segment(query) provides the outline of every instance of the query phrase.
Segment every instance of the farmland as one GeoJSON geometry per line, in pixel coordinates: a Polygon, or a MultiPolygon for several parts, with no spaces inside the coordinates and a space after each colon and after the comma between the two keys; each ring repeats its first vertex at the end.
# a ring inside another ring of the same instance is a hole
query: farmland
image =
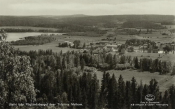
{"type": "Polygon", "coordinates": [[[86,36],[71,36],[61,35],[57,35],[53,37],[56,38],[56,41],[53,41],[53,42],[41,45],[36,45],[38,46],[34,45],[29,45],[27,46],[23,45],[13,46],[16,48],[23,51],[37,50],[41,49],[44,50],[51,49],[55,52],[60,52],[62,50],[63,52],[72,51],[72,50],[77,51],[77,49],[70,48],[66,47],[67,48],[62,48],[58,47],[58,43],[64,42],[65,41],[69,41],[73,42],[75,40],[79,40],[83,43],[88,43],[92,42],[97,41],[101,38],[99,37],[93,37],[93,38],[89,36],[90,37],[86,36]]]}
{"type": "MultiPolygon", "coordinates": [[[[60,42],[68,41],[73,42],[75,40],[79,40],[83,43],[87,43],[88,44],[92,42],[94,43],[97,42],[101,41],[101,39],[106,38],[106,36],[110,34],[114,34],[114,36],[116,39],[116,43],[124,44],[126,40],[133,39],[146,39],[151,40],[156,42],[165,43],[173,42],[175,39],[175,34],[173,34],[170,36],[164,36],[159,33],[161,32],[154,32],[151,34],[132,35],[119,35],[115,34],[114,29],[109,31],[108,30],[107,34],[103,35],[100,37],[82,36],[78,36],[62,35],[58,35],[54,36],[56,39],[57,40],[50,43],[36,46],[31,45],[27,46],[15,46],[15,48],[20,48],[18,49],[26,51],[35,50],[44,49],[44,50],[48,49],[52,49],[55,52],[60,52],[61,50],[65,51],[65,52],[70,50],[70,51],[75,50],[77,49],[69,48],[61,48],[57,47],[60,42]]],[[[155,59],[158,58],[162,60],[172,60],[170,61],[174,62],[175,56],[174,54],[167,54],[149,53],[137,53],[133,52],[131,53],[129,52],[124,55],[129,56],[136,57],[134,56],[151,58],[155,59]]],[[[115,53],[114,51],[114,53],[112,52],[114,55],[115,53]]]]}
{"type": "MultiPolygon", "coordinates": [[[[124,44],[126,40],[133,39],[146,39],[151,40],[157,42],[163,43],[167,43],[175,41],[175,36],[174,32],[173,34],[169,36],[160,34],[160,31],[167,31],[167,29],[161,30],[155,30],[150,34],[131,35],[121,35],[114,32],[117,28],[113,28],[115,29],[111,29],[105,34],[100,36],[100,37],[85,36],[81,36],[63,35],[55,35],[56,41],[51,42],[51,43],[35,46],[32,45],[26,46],[23,45],[15,46],[15,48],[19,48],[19,50],[29,51],[32,50],[37,50],[41,49],[45,50],[47,49],[51,49],[55,52],[60,52],[61,50],[66,51],[64,52],[71,50],[69,51],[75,50],[76,52],[76,49],[70,48],[61,48],[57,47],[60,42],[68,41],[72,42],[75,40],[79,40],[83,43],[84,43],[88,44],[93,42],[94,43],[100,41],[105,38],[110,34],[114,34],[113,35],[116,39],[116,44],[124,44]]],[[[162,60],[169,60],[173,62],[174,62],[175,56],[174,54],[166,54],[148,53],[131,53],[129,52],[124,55],[129,56],[136,57],[134,56],[143,57],[151,58],[155,59],[158,58],[162,60]]],[[[35,29],[43,29],[43,27],[32,27],[35,29]]],[[[24,28],[20,26],[18,27],[14,27],[17,28],[24,28]]],[[[49,29],[55,29],[53,28],[46,28],[49,29]]],[[[143,29],[142,31],[147,31],[143,29]]],[[[31,28],[29,27],[24,27],[27,28],[31,28]]],[[[114,51],[114,53],[112,52],[114,55],[115,53],[114,51]]],[[[8,28],[8,27],[9,26],[5,27],[8,28]]],[[[174,28],[173,25],[172,28],[174,28]]]]}
{"type": "Polygon", "coordinates": [[[50,43],[42,45],[26,45],[28,46],[24,45],[14,46],[14,48],[24,51],[31,51],[31,50],[35,51],[42,50],[46,50],[50,49],[54,52],[58,52],[59,53],[61,51],[64,53],[68,51],[74,51],[72,50],[77,51],[77,49],[70,48],[66,47],[62,48],[56,46],[58,46],[58,42],[53,42],[51,43],[50,43]]]}

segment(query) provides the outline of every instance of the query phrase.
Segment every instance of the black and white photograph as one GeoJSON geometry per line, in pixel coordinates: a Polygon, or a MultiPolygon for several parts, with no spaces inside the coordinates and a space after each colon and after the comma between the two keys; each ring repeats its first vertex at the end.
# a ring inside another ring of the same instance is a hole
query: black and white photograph
{"type": "Polygon", "coordinates": [[[0,0],[0,109],[175,109],[175,0],[0,0]]]}

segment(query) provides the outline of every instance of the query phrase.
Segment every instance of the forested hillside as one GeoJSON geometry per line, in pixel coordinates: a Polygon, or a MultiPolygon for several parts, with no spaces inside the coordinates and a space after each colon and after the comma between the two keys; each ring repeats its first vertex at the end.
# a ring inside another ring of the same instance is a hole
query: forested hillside
{"type": "MultiPolygon", "coordinates": [[[[25,52],[20,51],[13,48],[10,44],[5,42],[1,42],[0,45],[0,98],[1,108],[9,108],[7,103],[67,103],[69,104],[74,103],[83,104],[80,106],[74,107],[74,109],[99,109],[103,108],[112,109],[130,109],[128,108],[135,109],[137,107],[131,107],[131,102],[132,103],[140,103],[141,99],[145,102],[144,96],[149,93],[153,94],[160,103],[164,103],[169,104],[170,109],[175,109],[174,99],[175,101],[175,87],[171,86],[165,93],[159,91],[158,82],[154,79],[150,81],[150,84],[143,84],[138,81],[133,77],[131,81],[125,81],[121,75],[117,80],[114,75],[110,76],[110,74],[104,71],[101,86],[99,85],[99,81],[94,71],[89,70],[85,70],[85,66],[93,66],[100,69],[98,58],[94,58],[96,56],[90,53],[85,54],[73,51],[65,53],[55,53],[50,50],[43,51],[45,50],[25,52]]],[[[100,60],[104,60],[105,63],[109,64],[108,68],[112,68],[116,64],[123,64],[127,62],[134,62],[133,68],[145,70],[143,66],[148,67],[142,64],[147,64],[147,65],[151,63],[155,65],[155,70],[164,70],[159,68],[159,64],[163,66],[161,68],[168,67],[164,69],[169,68],[167,63],[163,63],[144,59],[140,59],[141,63],[139,62],[137,57],[133,60],[127,57],[113,57],[111,54],[107,55],[103,54],[100,60]],[[109,61],[113,64],[108,63],[109,61]]],[[[156,109],[159,107],[151,107],[151,109],[156,109]]],[[[55,106],[59,109],[62,107],[55,106]]],[[[73,108],[72,106],[69,108],[73,108]]],[[[166,109],[167,107],[163,108],[166,109]]]]}
{"type": "Polygon", "coordinates": [[[0,16],[0,26],[32,26],[47,27],[51,27],[60,28],[65,27],[65,28],[73,26],[97,26],[102,25],[106,27],[112,27],[117,26],[115,25],[122,22],[131,21],[142,21],[151,22],[162,23],[162,22],[166,23],[166,22],[170,23],[174,21],[174,16],[168,15],[109,15],[105,16],[0,16]]]}

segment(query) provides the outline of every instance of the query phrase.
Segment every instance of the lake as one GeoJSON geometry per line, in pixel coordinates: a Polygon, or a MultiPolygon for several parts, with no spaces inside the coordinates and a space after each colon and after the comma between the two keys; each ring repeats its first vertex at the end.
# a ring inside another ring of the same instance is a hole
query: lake
{"type": "Polygon", "coordinates": [[[20,38],[23,38],[29,36],[38,36],[42,34],[49,34],[47,35],[53,34],[57,35],[61,35],[64,33],[49,33],[35,32],[26,32],[24,33],[7,33],[7,37],[6,41],[13,41],[20,40],[20,38]]]}

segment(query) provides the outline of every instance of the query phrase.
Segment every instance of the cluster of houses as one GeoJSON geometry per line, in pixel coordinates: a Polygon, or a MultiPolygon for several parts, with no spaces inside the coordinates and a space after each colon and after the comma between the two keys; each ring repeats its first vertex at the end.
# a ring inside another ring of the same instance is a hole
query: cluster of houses
{"type": "MultiPolygon", "coordinates": [[[[97,54],[105,52],[103,51],[108,52],[112,52],[122,54],[124,54],[128,52],[132,52],[149,53],[164,53],[166,52],[162,49],[167,45],[172,47],[173,49],[175,45],[175,43],[174,42],[170,43],[163,43],[157,42],[156,44],[156,48],[154,47],[152,47],[152,45],[148,43],[144,43],[143,45],[133,46],[126,46],[121,48],[122,45],[126,45],[124,44],[118,43],[114,41],[97,41],[99,42],[94,42],[86,43],[86,47],[78,50],[81,52],[86,52],[90,50],[92,50],[94,54],[97,54]],[[93,51],[92,49],[93,47],[93,51]]],[[[74,43],[69,41],[64,41],[64,43],[66,43],[71,46],[74,46],[74,43]]]]}
{"type": "Polygon", "coordinates": [[[166,52],[162,49],[166,46],[169,46],[173,48],[171,52],[168,53],[174,53],[174,46],[175,46],[174,42],[170,43],[163,43],[157,42],[156,44],[157,48],[155,48],[149,47],[149,44],[145,44],[137,46],[134,46],[133,48],[134,50],[132,51],[136,52],[149,53],[161,53],[159,54],[164,53],[166,52]]]}
{"type": "Polygon", "coordinates": [[[118,49],[121,44],[116,44],[116,42],[103,41],[99,41],[99,42],[89,44],[93,46],[93,47],[97,47],[103,49],[107,51],[112,51],[110,52],[114,51],[118,51],[118,49]]]}
{"type": "Polygon", "coordinates": [[[170,46],[172,49],[173,50],[168,53],[174,53],[175,44],[174,42],[170,43],[163,43],[157,42],[156,44],[156,48],[151,46],[150,45],[146,43],[142,45],[136,46],[129,46],[125,47],[120,50],[118,49],[120,48],[122,44],[118,44],[113,42],[103,41],[102,42],[98,42],[94,44],[96,45],[93,45],[97,47],[96,52],[97,53],[102,52],[104,50],[108,52],[113,52],[117,53],[124,54],[128,52],[134,52],[149,53],[165,53],[164,49],[162,49],[166,46],[170,46]]]}
{"type": "Polygon", "coordinates": [[[74,43],[69,41],[64,41],[64,43],[66,43],[72,47],[74,46],[74,43]]]}

